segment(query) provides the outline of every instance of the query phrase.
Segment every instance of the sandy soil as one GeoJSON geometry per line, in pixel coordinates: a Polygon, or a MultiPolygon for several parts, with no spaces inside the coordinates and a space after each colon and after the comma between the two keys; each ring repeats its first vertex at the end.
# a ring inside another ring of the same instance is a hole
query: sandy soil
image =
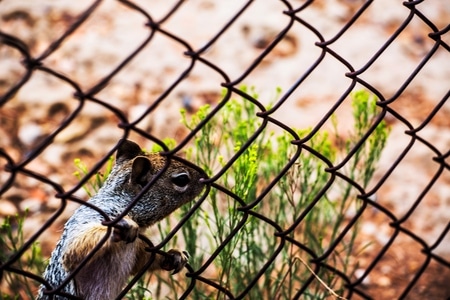
{"type": "MultiPolygon", "coordinates": [[[[290,18],[282,12],[288,9],[281,1],[254,1],[223,36],[206,49],[202,57],[222,69],[230,79],[255,88],[264,104],[278,101],[320,57],[321,49],[315,45],[319,38],[300,23],[294,23],[285,37],[249,75],[241,79],[243,73],[283,29],[290,26],[290,18]],[[282,91],[281,97],[276,98],[278,86],[282,91]]],[[[94,86],[150,36],[144,16],[116,1],[104,1],[87,21],[66,40],[59,49],[45,58],[44,65],[69,77],[85,91],[94,86]]],[[[23,160],[38,142],[57,128],[80,104],[73,96],[74,88],[44,72],[36,72],[12,99],[0,108],[0,146],[16,161],[23,160]]],[[[135,120],[191,65],[184,46],[158,32],[145,48],[113,78],[97,97],[120,109],[129,120],[135,120]]],[[[91,166],[123,136],[113,112],[93,103],[86,103],[77,118],[59,134],[51,145],[27,167],[48,176],[68,190],[77,183],[70,162],[77,156],[91,166]]],[[[450,53],[440,46],[401,95],[390,107],[418,128],[441,102],[440,109],[417,135],[429,141],[440,153],[448,153],[450,146],[450,107],[447,94],[450,86],[450,53]]],[[[2,0],[0,4],[0,30],[17,37],[27,44],[32,57],[40,56],[92,2],[87,0],[61,1],[2,0]]],[[[328,53],[318,66],[272,116],[291,126],[301,128],[314,127],[349,88],[352,81],[344,74],[350,70],[328,53]]],[[[175,87],[154,112],[139,123],[139,127],[159,138],[172,137],[180,141],[188,134],[180,125],[179,109],[183,107],[195,110],[204,103],[214,104],[219,101],[224,77],[201,62],[196,62],[188,77],[175,87]]],[[[387,99],[392,98],[435,45],[429,37],[430,27],[416,16],[383,53],[361,76],[387,99]]],[[[378,0],[373,2],[349,30],[329,47],[352,65],[355,70],[361,69],[408,17],[410,11],[400,1],[378,0]]],[[[378,201],[400,218],[407,213],[440,168],[432,159],[436,154],[418,141],[377,193],[378,201]]],[[[196,0],[185,2],[173,15],[161,24],[161,28],[183,39],[195,51],[204,47],[244,4],[240,1],[221,1],[196,0]]],[[[415,241],[402,235],[366,282],[367,291],[376,299],[396,298],[411,277],[406,276],[421,267],[424,257],[415,241]]],[[[406,227],[432,246],[450,221],[450,174],[447,167],[405,223],[406,227]]],[[[1,196],[0,216],[11,215],[28,208],[33,216],[25,226],[32,233],[60,204],[50,187],[23,175],[18,175],[12,188],[1,196]]],[[[297,16],[318,30],[325,40],[331,40],[365,2],[357,0],[324,1],[316,1],[297,16]]],[[[448,268],[433,262],[407,299],[443,299],[450,296],[448,284],[450,273],[448,268]]],[[[389,114],[386,119],[392,126],[392,132],[371,187],[375,185],[411,141],[407,126],[389,114]]],[[[20,52],[0,43],[0,96],[8,90],[25,74],[20,52]]],[[[441,1],[425,1],[416,8],[440,29],[446,27],[450,18],[450,6],[441,1]]],[[[141,1],[134,1],[146,10],[154,21],[159,21],[168,13],[175,1],[141,1]]],[[[364,234],[382,245],[387,233],[369,228],[385,225],[386,219],[376,214],[367,224],[364,234]]],[[[433,252],[450,261],[450,238],[446,237],[433,252]]],[[[44,252],[48,253],[59,234],[48,234],[43,237],[44,252]]],[[[343,121],[350,116],[348,100],[344,102],[335,112],[343,121]]],[[[52,228],[56,231],[75,205],[70,204],[64,215],[52,228]]],[[[0,168],[0,185],[4,184],[10,175],[0,168]]],[[[349,121],[340,124],[343,133],[352,126],[349,121]]],[[[305,1],[291,1],[292,7],[299,7],[305,1]]],[[[131,138],[143,143],[142,138],[132,134],[131,138]]],[[[441,38],[449,44],[448,33],[441,38]]],[[[6,161],[0,158],[2,168],[6,161]]],[[[355,90],[363,88],[357,83],[355,90]]]]}

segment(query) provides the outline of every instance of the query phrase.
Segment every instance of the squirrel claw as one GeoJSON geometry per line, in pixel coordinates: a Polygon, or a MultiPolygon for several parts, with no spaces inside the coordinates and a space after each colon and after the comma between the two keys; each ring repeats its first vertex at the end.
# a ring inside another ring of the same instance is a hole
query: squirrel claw
{"type": "Polygon", "coordinates": [[[124,241],[128,244],[129,243],[134,242],[138,235],[139,231],[139,227],[135,222],[128,218],[123,218],[125,219],[122,219],[114,226],[113,231],[111,237],[112,242],[117,242],[124,241]]]}
{"type": "Polygon", "coordinates": [[[174,249],[172,249],[167,252],[168,256],[166,256],[161,266],[162,269],[169,271],[173,270],[172,275],[180,272],[184,267],[187,263],[190,256],[187,251],[181,251],[174,249]]]}

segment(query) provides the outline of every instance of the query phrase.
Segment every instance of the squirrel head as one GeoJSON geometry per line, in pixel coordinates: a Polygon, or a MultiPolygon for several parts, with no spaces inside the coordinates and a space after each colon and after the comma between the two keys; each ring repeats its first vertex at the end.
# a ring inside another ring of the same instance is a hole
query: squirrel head
{"type": "Polygon", "coordinates": [[[122,140],[118,148],[115,165],[110,175],[102,188],[106,193],[119,196],[121,204],[130,204],[134,199],[150,181],[157,177],[155,181],[130,210],[129,215],[139,226],[149,226],[167,216],[182,205],[191,201],[200,194],[204,187],[204,184],[200,182],[200,178],[207,178],[207,174],[199,168],[194,168],[182,162],[180,158],[176,157],[168,158],[157,153],[145,154],[136,143],[128,140],[122,140]]]}

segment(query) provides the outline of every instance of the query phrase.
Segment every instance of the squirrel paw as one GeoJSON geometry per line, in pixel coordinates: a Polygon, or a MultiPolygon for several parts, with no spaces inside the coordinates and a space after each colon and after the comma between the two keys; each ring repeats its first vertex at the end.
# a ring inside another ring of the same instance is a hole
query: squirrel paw
{"type": "Polygon", "coordinates": [[[188,252],[186,251],[182,251],[174,249],[172,249],[167,252],[167,254],[161,264],[161,268],[165,270],[169,271],[173,270],[172,274],[175,274],[181,271],[187,263],[189,258],[190,257],[188,252]]]}
{"type": "Polygon", "coordinates": [[[125,241],[126,243],[130,243],[135,241],[139,233],[139,226],[134,221],[127,217],[126,217],[122,219],[114,226],[113,231],[111,236],[111,240],[112,242],[116,242],[125,241]]]}

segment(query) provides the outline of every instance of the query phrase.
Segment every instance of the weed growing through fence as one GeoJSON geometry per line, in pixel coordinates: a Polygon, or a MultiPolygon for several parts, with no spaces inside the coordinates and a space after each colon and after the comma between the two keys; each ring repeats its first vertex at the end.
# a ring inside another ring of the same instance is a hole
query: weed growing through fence
{"type": "MultiPolygon", "coordinates": [[[[182,229],[182,237],[186,243],[186,248],[192,256],[190,263],[196,271],[219,246],[228,241],[207,269],[211,279],[237,296],[250,285],[254,285],[247,296],[252,299],[291,299],[301,286],[312,277],[311,271],[299,262],[314,258],[290,242],[282,245],[275,228],[255,217],[246,215],[240,208],[256,199],[260,193],[282,169],[297,149],[291,142],[294,137],[287,133],[277,135],[263,131],[249,148],[245,150],[226,173],[217,182],[231,191],[246,202],[242,203],[215,189],[211,190],[208,204],[203,205],[182,229]],[[273,264],[264,265],[279,247],[283,248],[273,264]],[[234,237],[227,240],[229,234],[242,221],[246,222],[234,237]],[[263,266],[267,269],[259,279],[259,272],[263,266]]],[[[193,146],[187,150],[187,158],[202,167],[210,174],[225,164],[243,145],[261,124],[253,104],[241,98],[227,103],[219,116],[214,118],[203,127],[193,146]]],[[[331,174],[326,172],[327,164],[309,152],[303,151],[300,157],[283,178],[253,210],[271,219],[283,229],[287,229],[302,213],[330,180],[331,174]]],[[[350,183],[341,182],[329,192],[323,194],[301,223],[285,236],[304,244],[311,253],[322,254],[342,230],[349,212],[358,209],[360,205],[350,183]]],[[[354,130],[342,145],[336,126],[334,132],[319,131],[308,142],[308,146],[334,163],[342,159],[369,129],[378,113],[376,99],[366,92],[360,91],[351,95],[354,119],[354,130]]],[[[371,135],[365,145],[356,152],[349,167],[342,172],[365,188],[373,175],[379,157],[387,139],[389,130],[383,120],[371,135]]],[[[324,299],[330,296],[330,287],[338,294],[343,293],[343,284],[334,273],[324,268],[319,268],[316,273],[323,281],[313,280],[304,293],[305,299],[324,299]]],[[[358,230],[356,225],[326,263],[351,276],[357,265],[351,265],[351,256],[355,254],[354,243],[358,230]]],[[[190,297],[194,299],[227,299],[226,295],[198,282],[190,297]]],[[[204,106],[189,121],[183,112],[182,121],[190,130],[206,117],[210,107],[204,106]]],[[[177,290],[185,284],[169,279],[171,290],[177,290]]],[[[309,130],[296,130],[300,137],[306,136],[309,130]]],[[[184,215],[190,208],[186,206],[180,209],[184,215]]],[[[334,125],[338,124],[335,116],[334,125]]]]}
{"type": "MultiPolygon", "coordinates": [[[[24,224],[28,211],[21,215],[16,215],[12,217],[6,216],[1,225],[0,233],[0,264],[2,264],[18,251],[25,244],[24,231],[24,224]]],[[[4,271],[1,277],[3,282],[0,291],[0,299],[34,299],[37,288],[36,282],[29,278],[13,272],[4,271]]],[[[40,246],[38,242],[34,242],[12,266],[16,269],[27,271],[36,274],[42,274],[45,266],[40,246]]]]}

